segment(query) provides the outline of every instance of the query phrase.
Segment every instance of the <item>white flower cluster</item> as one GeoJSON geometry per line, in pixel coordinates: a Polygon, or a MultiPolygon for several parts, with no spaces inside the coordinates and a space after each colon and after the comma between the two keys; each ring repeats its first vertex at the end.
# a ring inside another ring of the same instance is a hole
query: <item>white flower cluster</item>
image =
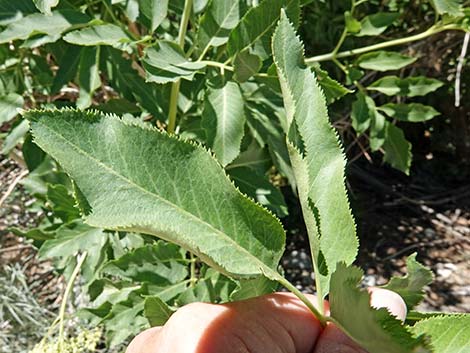
{"type": "Polygon", "coordinates": [[[71,337],[66,339],[61,343],[57,340],[51,341],[44,339],[33,348],[29,353],[81,353],[94,352],[97,345],[102,335],[102,331],[100,328],[96,328],[92,330],[84,330],[79,333],[76,337],[71,337]]]}

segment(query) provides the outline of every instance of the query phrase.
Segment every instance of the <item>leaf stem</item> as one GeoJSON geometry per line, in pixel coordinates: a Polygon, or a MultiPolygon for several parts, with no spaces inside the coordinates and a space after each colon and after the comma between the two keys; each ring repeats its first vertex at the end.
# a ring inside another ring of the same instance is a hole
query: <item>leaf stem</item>
{"type": "MultiPolygon", "coordinates": [[[[280,278],[276,278],[279,283],[289,290],[301,300],[311,311],[319,321],[322,327],[325,327],[327,322],[327,318],[319,311],[305,295],[286,279],[284,277],[280,276],[278,277],[280,278]]],[[[323,305],[323,302],[321,302],[321,305],[323,305]]]]}
{"type": "Polygon", "coordinates": [[[197,281],[196,272],[196,258],[194,254],[192,253],[190,253],[190,286],[193,287],[194,287],[197,281]]]}
{"type": "Polygon", "coordinates": [[[65,312],[69,296],[73,288],[74,283],[87,256],[87,252],[85,252],[77,257],[77,263],[67,284],[62,300],[59,312],[59,340],[58,338],[59,351],[62,352],[62,348],[64,339],[64,324],[65,312]]]}
{"type": "Polygon", "coordinates": [[[306,65],[313,65],[314,63],[336,59],[349,57],[365,53],[390,47],[395,46],[401,45],[420,40],[424,39],[430,36],[446,30],[458,30],[459,28],[457,25],[452,24],[443,26],[439,25],[433,25],[427,30],[421,33],[404,38],[400,38],[360,48],[345,51],[337,53],[333,51],[329,53],[316,56],[308,58],[304,61],[306,65]]]}
{"type": "Polygon", "coordinates": [[[230,71],[234,71],[234,68],[231,66],[226,65],[226,64],[214,61],[209,61],[205,60],[207,61],[198,61],[198,63],[200,63],[204,64],[208,66],[216,67],[221,69],[230,71]]]}
{"type": "MultiPolygon", "coordinates": [[[[167,133],[174,133],[175,131],[176,123],[177,107],[180,88],[180,79],[172,84],[170,99],[169,107],[168,120],[167,133]]],[[[185,2],[178,35],[178,44],[184,51],[184,45],[186,33],[187,28],[192,7],[193,0],[185,0],[185,2]]]]}

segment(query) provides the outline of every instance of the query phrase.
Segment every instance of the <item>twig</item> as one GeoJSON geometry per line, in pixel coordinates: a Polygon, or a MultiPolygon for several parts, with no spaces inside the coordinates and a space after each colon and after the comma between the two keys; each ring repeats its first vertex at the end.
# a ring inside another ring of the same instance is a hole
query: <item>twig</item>
{"type": "Polygon", "coordinates": [[[470,32],[466,32],[464,39],[461,53],[458,59],[458,63],[457,67],[455,85],[455,107],[460,107],[461,93],[461,76],[469,44],[470,40],[470,32]]]}
{"type": "Polygon", "coordinates": [[[24,171],[20,173],[10,185],[5,193],[0,200],[0,208],[6,200],[11,194],[15,188],[16,186],[21,180],[23,178],[28,174],[28,170],[24,170],[24,171]]]}
{"type": "Polygon", "coordinates": [[[0,250],[0,254],[3,253],[20,250],[31,248],[32,248],[32,246],[28,244],[29,245],[17,245],[1,249],[0,250]]]}

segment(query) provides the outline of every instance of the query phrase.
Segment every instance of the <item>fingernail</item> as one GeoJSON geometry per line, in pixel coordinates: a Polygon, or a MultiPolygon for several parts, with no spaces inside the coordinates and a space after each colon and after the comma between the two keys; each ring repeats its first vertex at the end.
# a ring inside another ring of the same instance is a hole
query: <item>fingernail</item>
{"type": "Polygon", "coordinates": [[[395,292],[386,289],[371,287],[368,290],[370,294],[370,305],[376,309],[385,308],[395,317],[403,322],[406,318],[407,314],[407,309],[406,304],[401,296],[395,292]]]}

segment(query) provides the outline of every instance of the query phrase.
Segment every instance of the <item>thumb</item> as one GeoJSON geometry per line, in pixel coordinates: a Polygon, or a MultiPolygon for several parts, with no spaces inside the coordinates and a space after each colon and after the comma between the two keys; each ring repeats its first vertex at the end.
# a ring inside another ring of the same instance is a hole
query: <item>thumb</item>
{"type": "Polygon", "coordinates": [[[142,332],[132,340],[126,350],[126,353],[155,353],[155,346],[158,346],[158,342],[159,332],[161,331],[161,327],[153,327],[142,332]]]}

